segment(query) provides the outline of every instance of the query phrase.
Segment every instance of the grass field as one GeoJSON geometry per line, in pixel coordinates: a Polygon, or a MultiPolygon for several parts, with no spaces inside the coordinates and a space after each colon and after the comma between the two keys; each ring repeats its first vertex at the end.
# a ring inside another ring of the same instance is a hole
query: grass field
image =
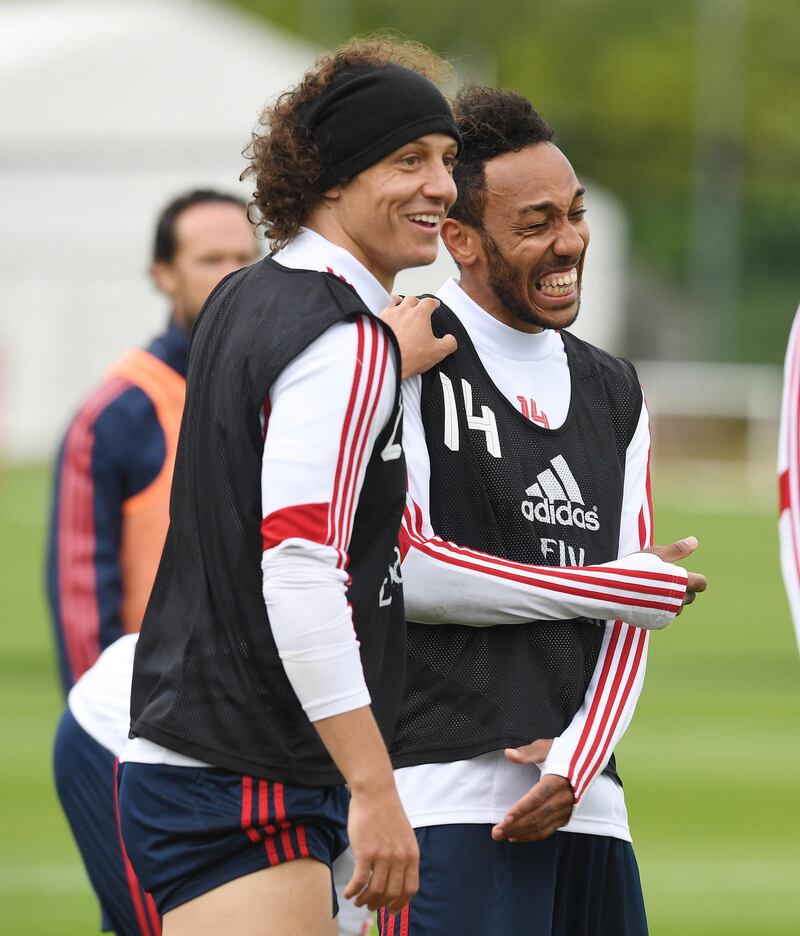
{"type": "MultiPolygon", "coordinates": [[[[653,636],[646,686],[633,725],[618,752],[654,936],[798,936],[800,925],[800,666],[781,586],[777,560],[774,514],[770,511],[724,509],[690,510],[665,501],[658,505],[658,542],[693,532],[702,542],[695,566],[709,574],[710,592],[665,632],[653,636]]],[[[49,762],[51,740],[61,705],[41,584],[48,481],[43,469],[0,474],[0,751],[0,933],[10,936],[77,936],[97,932],[97,911],[52,787],[49,762]]]]}

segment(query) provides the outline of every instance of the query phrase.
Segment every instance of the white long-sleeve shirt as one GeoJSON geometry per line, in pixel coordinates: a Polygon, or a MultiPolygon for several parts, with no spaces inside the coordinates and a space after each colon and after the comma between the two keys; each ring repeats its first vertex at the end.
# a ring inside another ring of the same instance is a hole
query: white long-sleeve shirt
{"type": "Polygon", "coordinates": [[[786,352],[784,371],[778,455],[780,559],[784,584],[795,629],[797,642],[800,649],[800,308],[794,320],[786,352]]]}
{"type": "MultiPolygon", "coordinates": [[[[406,552],[402,568],[408,619],[426,623],[448,622],[484,626],[530,622],[536,619],[561,620],[581,615],[609,619],[598,662],[583,705],[565,732],[557,739],[541,770],[568,777],[579,801],[567,830],[630,838],[622,788],[601,773],[632,716],[644,677],[648,632],[616,620],[622,614],[634,623],[652,627],[667,624],[679,610],[685,589],[686,572],[649,555],[628,556],[651,542],[652,519],[649,484],[649,429],[645,407],[627,451],[618,555],[628,557],[610,565],[618,570],[611,575],[608,563],[592,571],[529,566],[505,561],[440,540],[429,520],[430,467],[420,407],[421,379],[412,378],[404,383],[404,438],[409,480],[407,507],[402,533],[406,552]]],[[[561,339],[553,330],[531,335],[508,327],[486,314],[451,280],[437,293],[464,324],[491,379],[513,404],[546,427],[557,428],[566,418],[570,400],[569,368],[561,339]]],[[[427,764],[395,771],[403,804],[415,826],[454,823],[495,823],[540,778],[539,768],[510,764],[501,751],[447,764],[427,764]]]]}
{"type": "MultiPolygon", "coordinates": [[[[263,552],[262,557],[263,591],[273,635],[289,681],[311,722],[370,704],[346,590],[349,584],[347,551],[357,502],[375,442],[393,414],[397,365],[395,352],[381,325],[365,315],[355,321],[334,324],[288,365],[272,385],[261,416],[265,439],[261,471],[263,552]]],[[[273,258],[285,267],[332,273],[349,283],[375,315],[391,303],[390,296],[374,276],[348,252],[306,228],[273,258]]],[[[125,747],[124,760],[198,766],[202,763],[138,737],[125,747]]]]}

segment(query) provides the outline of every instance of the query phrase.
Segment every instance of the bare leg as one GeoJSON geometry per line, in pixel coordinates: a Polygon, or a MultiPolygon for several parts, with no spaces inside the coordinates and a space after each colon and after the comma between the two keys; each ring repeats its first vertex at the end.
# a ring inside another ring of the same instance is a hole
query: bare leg
{"type": "Polygon", "coordinates": [[[313,859],[298,859],[238,878],[168,912],[163,921],[164,936],[254,936],[331,936],[337,931],[332,918],[331,874],[327,866],[313,859]]]}

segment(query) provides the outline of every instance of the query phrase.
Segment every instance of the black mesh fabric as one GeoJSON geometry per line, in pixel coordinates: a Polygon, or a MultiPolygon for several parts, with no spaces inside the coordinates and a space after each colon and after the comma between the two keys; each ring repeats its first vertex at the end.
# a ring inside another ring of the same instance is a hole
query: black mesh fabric
{"type": "MultiPolygon", "coordinates": [[[[190,351],[187,393],[170,503],[170,528],[136,652],[132,697],[133,733],[226,769],[289,782],[316,785],[342,781],[296,698],[277,654],[261,592],[261,461],[263,446],[260,413],[271,386],[282,369],[333,323],[369,312],[353,290],[333,275],[285,269],[268,258],[226,279],[210,298],[195,328],[190,351]]],[[[356,511],[349,552],[351,583],[348,592],[376,720],[387,739],[393,730],[404,680],[405,630],[401,588],[388,575],[397,558],[397,533],[404,503],[405,459],[384,460],[379,456],[395,427],[392,418],[375,446],[356,511]]],[[[399,419],[399,385],[394,406],[399,419]]]]}
{"type": "MultiPolygon", "coordinates": [[[[433,317],[436,334],[454,333],[459,350],[422,377],[422,414],[431,466],[430,504],[432,527],[443,539],[517,562],[543,565],[589,565],[617,558],[626,451],[639,419],[643,399],[634,367],[566,333],[562,333],[572,379],[571,404],[564,425],[548,431],[522,416],[492,383],[458,318],[442,304],[433,317]],[[474,421],[486,419],[485,406],[494,414],[500,453],[492,454],[486,431],[474,421]],[[472,428],[468,422],[465,389],[471,392],[472,428]],[[451,425],[456,413],[457,445],[451,425]],[[552,496],[560,488],[565,496],[552,496]]],[[[460,759],[561,734],[580,707],[598,658],[604,631],[598,621],[580,619],[486,628],[408,623],[408,682],[393,747],[396,767],[460,759]]]]}

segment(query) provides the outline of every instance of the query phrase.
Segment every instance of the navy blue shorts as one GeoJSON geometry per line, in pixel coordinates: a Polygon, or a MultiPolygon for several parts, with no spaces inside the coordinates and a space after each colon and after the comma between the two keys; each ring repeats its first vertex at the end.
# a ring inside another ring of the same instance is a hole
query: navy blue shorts
{"type": "Polygon", "coordinates": [[[416,830],[421,854],[419,892],[402,912],[392,914],[382,908],[377,915],[381,936],[440,936],[444,933],[475,936],[646,936],[648,931],[638,871],[630,842],[601,836],[559,833],[543,841],[524,843],[494,842],[488,825],[459,824],[427,827],[416,830]]]}
{"type": "Polygon", "coordinates": [[[118,819],[116,774],[117,764],[114,754],[102,746],[83,730],[67,707],[62,716],[55,737],[53,764],[57,792],[101,908],[101,928],[121,936],[161,936],[160,919],[152,898],[141,887],[123,848],[118,819]]]}
{"type": "MultiPolygon", "coordinates": [[[[127,851],[142,884],[152,893],[161,915],[227,882],[265,868],[300,858],[313,858],[329,866],[347,847],[346,831],[349,796],[345,786],[301,787],[238,774],[219,769],[128,763],[120,765],[120,807],[121,827],[127,851]]],[[[332,886],[333,916],[339,911],[332,886]]]]}

